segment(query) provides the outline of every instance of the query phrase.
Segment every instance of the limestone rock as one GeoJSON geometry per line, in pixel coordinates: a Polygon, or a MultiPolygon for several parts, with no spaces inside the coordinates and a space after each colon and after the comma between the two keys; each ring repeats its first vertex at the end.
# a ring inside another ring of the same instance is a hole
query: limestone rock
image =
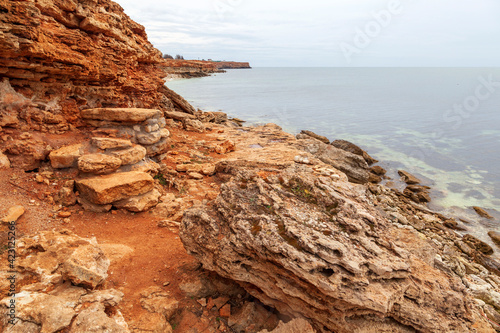
{"type": "Polygon", "coordinates": [[[127,198],[113,203],[114,206],[118,208],[123,208],[133,212],[140,212],[145,211],[155,206],[159,201],[160,196],[161,196],[160,192],[155,189],[144,194],[127,198]]]}
{"type": "Polygon", "coordinates": [[[377,166],[372,166],[370,169],[371,172],[379,176],[382,176],[386,174],[388,172],[385,169],[380,166],[376,165],[377,166]]]}
{"type": "Polygon", "coordinates": [[[83,119],[98,120],[112,121],[116,122],[133,123],[140,123],[148,119],[153,118],[158,118],[162,116],[162,112],[160,110],[152,109],[128,108],[98,108],[94,109],[88,109],[81,111],[81,115],[83,119]]]}
{"type": "Polygon", "coordinates": [[[76,182],[76,186],[82,197],[95,204],[103,205],[112,203],[129,197],[143,194],[152,190],[153,189],[154,181],[152,177],[146,173],[133,171],[131,172],[126,172],[79,180],[76,182]]]}
{"type": "Polygon", "coordinates": [[[67,168],[76,166],[78,160],[83,153],[83,144],[74,144],[76,145],[71,145],[63,147],[59,149],[51,151],[49,156],[51,163],[52,168],[67,168]]]}
{"type": "Polygon", "coordinates": [[[406,171],[402,170],[398,170],[398,173],[402,178],[405,183],[411,185],[420,183],[420,180],[416,177],[410,173],[406,171]]]}
{"type": "Polygon", "coordinates": [[[137,333],[172,333],[173,331],[171,325],[167,321],[163,315],[158,313],[149,313],[149,312],[142,315],[139,319],[129,323],[132,332],[137,333]]]}
{"type": "Polygon", "coordinates": [[[235,150],[237,148],[232,140],[227,140],[223,142],[222,143],[215,146],[215,152],[219,154],[224,154],[235,150]]]}
{"type": "Polygon", "coordinates": [[[141,299],[140,303],[143,308],[152,313],[159,313],[163,315],[168,320],[173,316],[178,308],[179,302],[167,294],[160,292],[152,292],[141,299]]]}
{"type": "Polygon", "coordinates": [[[476,212],[478,215],[484,218],[491,219],[493,219],[493,217],[487,212],[482,208],[477,206],[473,206],[475,207],[472,207],[476,212]]]}
{"type": "Polygon", "coordinates": [[[330,143],[329,139],[324,136],[319,135],[311,131],[307,130],[303,130],[299,133],[304,134],[320,141],[326,144],[330,144],[330,143]]]}
{"type": "Polygon", "coordinates": [[[498,245],[500,246],[500,232],[493,231],[489,231],[488,234],[493,241],[498,245]]]}
{"type": "Polygon", "coordinates": [[[462,240],[468,245],[484,254],[489,255],[493,254],[493,249],[489,245],[473,236],[469,234],[467,234],[463,236],[462,240]]]}
{"type": "Polygon", "coordinates": [[[274,330],[270,331],[266,330],[261,331],[258,333],[314,333],[316,332],[309,323],[309,322],[301,318],[296,318],[298,319],[293,319],[287,323],[280,322],[278,326],[274,330]]]}
{"type": "Polygon", "coordinates": [[[134,145],[134,146],[126,149],[118,150],[111,152],[111,155],[115,156],[121,160],[121,165],[128,165],[135,164],[139,162],[145,158],[147,152],[146,148],[143,147],[139,145],[134,145]]]}
{"type": "Polygon", "coordinates": [[[151,145],[156,143],[160,141],[162,137],[162,135],[160,131],[155,131],[157,132],[145,133],[141,133],[137,134],[137,139],[140,144],[147,145],[151,145]]]}
{"type": "Polygon", "coordinates": [[[16,205],[9,208],[6,214],[2,219],[2,222],[7,223],[11,222],[15,222],[24,214],[25,210],[23,206],[19,205],[16,205]]]}
{"type": "Polygon", "coordinates": [[[78,160],[78,167],[80,171],[87,173],[101,174],[105,174],[110,173],[118,169],[121,165],[122,161],[118,158],[113,156],[102,154],[89,154],[81,156],[78,160]]]}
{"type": "Polygon", "coordinates": [[[335,147],[352,153],[356,155],[361,156],[364,158],[368,165],[369,165],[373,164],[377,162],[377,160],[373,158],[365,151],[356,145],[348,141],[344,140],[335,140],[330,144],[335,147]]]}
{"type": "MultiPolygon", "coordinates": [[[[57,332],[69,326],[72,320],[76,315],[71,303],[67,302],[64,298],[54,296],[41,293],[23,291],[16,294],[16,317],[22,322],[30,322],[36,324],[39,328],[39,332],[57,332]]],[[[1,305],[8,306],[9,298],[7,298],[1,301],[1,305]]]]}
{"type": "Polygon", "coordinates": [[[77,198],[73,190],[74,189],[71,189],[66,187],[62,187],[57,193],[54,198],[55,202],[60,204],[65,207],[75,205],[77,201],[77,198]]]}
{"type": "Polygon", "coordinates": [[[184,112],[172,111],[165,111],[164,114],[165,117],[169,119],[172,119],[184,122],[187,119],[191,119],[195,120],[196,118],[197,117],[192,114],[184,112]]]}
{"type": "Polygon", "coordinates": [[[195,172],[189,172],[188,175],[189,178],[193,179],[200,180],[204,178],[202,174],[195,172]]]}
{"type": "Polygon", "coordinates": [[[76,285],[82,285],[93,289],[104,281],[107,277],[107,271],[110,263],[100,248],[92,245],[78,247],[64,263],[62,269],[64,277],[72,281],[76,285]]]}
{"type": "Polygon", "coordinates": [[[232,176],[228,182],[222,184],[220,195],[206,206],[195,206],[185,212],[179,232],[186,250],[198,259],[205,268],[225,277],[238,281],[251,295],[286,315],[306,318],[319,332],[368,332],[375,327],[380,331],[403,332],[413,330],[435,332],[471,330],[474,323],[471,317],[472,304],[460,281],[435,268],[427,253],[434,253],[431,245],[409,230],[398,228],[368,200],[362,187],[316,174],[308,166],[294,164],[283,170],[266,170],[273,176],[267,176],[265,180],[258,176],[258,172],[240,167],[232,171],[227,167],[232,176]]]}
{"type": "Polygon", "coordinates": [[[97,305],[93,305],[80,312],[76,318],[71,326],[70,332],[75,333],[82,333],[93,332],[98,333],[102,332],[113,333],[129,333],[128,329],[118,324],[117,321],[109,317],[104,311],[104,307],[97,305]]]}
{"type": "Polygon", "coordinates": [[[161,140],[154,144],[150,145],[146,145],[145,147],[147,151],[147,156],[154,156],[167,152],[170,147],[170,142],[169,138],[162,138],[161,140]]]}
{"type": "Polygon", "coordinates": [[[78,197],[77,200],[82,206],[84,210],[99,213],[103,213],[107,212],[112,209],[112,205],[110,204],[105,204],[103,205],[95,204],[87,200],[82,197],[78,197]]]}
{"type": "Polygon", "coordinates": [[[3,169],[10,168],[10,165],[11,167],[10,161],[7,156],[0,152],[0,169],[3,169]]]}
{"type": "Polygon", "coordinates": [[[302,140],[297,140],[296,147],[310,153],[323,162],[330,165],[346,174],[349,180],[349,181],[362,184],[368,182],[369,178],[369,174],[368,165],[362,157],[331,145],[325,145],[317,140],[307,139],[300,139],[302,140]]]}
{"type": "Polygon", "coordinates": [[[190,131],[197,132],[201,133],[205,131],[205,127],[201,121],[194,119],[185,119],[183,123],[183,125],[186,131],[190,131]]]}
{"type": "Polygon", "coordinates": [[[263,306],[254,302],[247,302],[236,312],[229,317],[228,321],[228,325],[235,331],[239,332],[243,332],[247,329],[253,326],[253,331],[257,331],[261,330],[268,331],[265,329],[272,330],[279,322],[278,317],[269,311],[263,306]]]}
{"type": "Polygon", "coordinates": [[[132,147],[132,142],[131,144],[130,140],[111,138],[106,138],[96,137],[91,139],[91,144],[100,149],[104,150],[108,149],[127,148],[132,147]]]}

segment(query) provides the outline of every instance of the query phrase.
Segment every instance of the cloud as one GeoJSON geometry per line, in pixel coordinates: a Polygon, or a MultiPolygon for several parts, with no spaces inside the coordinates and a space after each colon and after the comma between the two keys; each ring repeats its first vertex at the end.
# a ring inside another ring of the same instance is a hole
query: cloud
{"type": "Polygon", "coordinates": [[[337,0],[328,2],[321,0],[291,0],[287,1],[251,0],[185,0],[181,1],[131,0],[116,0],[134,20],[144,25],[152,43],[164,53],[182,54],[187,58],[220,58],[250,62],[255,66],[423,66],[500,66],[500,47],[496,41],[500,32],[500,21],[496,17],[500,10],[500,2],[493,0],[476,0],[473,5],[467,0],[442,0],[438,1],[424,0],[337,0]],[[376,23],[374,14],[389,10],[391,3],[398,3],[402,10],[396,15],[391,15],[390,24],[383,27],[375,37],[370,37],[369,45],[353,55],[349,64],[340,47],[342,43],[353,43],[358,31],[376,23]]]}

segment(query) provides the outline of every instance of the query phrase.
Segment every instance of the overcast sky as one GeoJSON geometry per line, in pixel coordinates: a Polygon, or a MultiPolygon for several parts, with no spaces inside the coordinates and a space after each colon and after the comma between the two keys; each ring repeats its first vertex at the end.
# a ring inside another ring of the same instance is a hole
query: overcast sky
{"type": "Polygon", "coordinates": [[[183,55],[187,59],[203,59],[249,61],[254,67],[273,66],[473,66],[495,67],[500,66],[500,0],[286,0],[116,0],[130,17],[145,26],[150,40],[163,53],[183,55]]]}

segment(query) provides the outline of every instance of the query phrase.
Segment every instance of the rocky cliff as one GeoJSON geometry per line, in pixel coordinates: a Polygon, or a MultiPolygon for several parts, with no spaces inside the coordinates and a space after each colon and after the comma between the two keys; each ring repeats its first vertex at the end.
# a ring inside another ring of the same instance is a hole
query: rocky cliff
{"type": "Polygon", "coordinates": [[[249,63],[247,62],[243,62],[223,61],[219,61],[217,62],[213,62],[215,63],[217,68],[222,69],[240,69],[251,68],[249,63]]]}
{"type": "Polygon", "coordinates": [[[79,125],[79,110],[94,107],[157,107],[170,105],[161,92],[163,72],[155,66],[161,61],[161,53],[148,42],[144,27],[131,20],[119,5],[109,0],[40,0],[34,1],[0,0],[0,126],[5,126],[56,132],[68,130],[70,124],[79,125]]]}
{"type": "Polygon", "coordinates": [[[200,77],[207,76],[213,73],[225,72],[218,68],[215,63],[206,61],[190,60],[183,60],[165,59],[160,63],[160,68],[164,70],[167,75],[167,78],[177,78],[175,77],[185,78],[200,77]]]}

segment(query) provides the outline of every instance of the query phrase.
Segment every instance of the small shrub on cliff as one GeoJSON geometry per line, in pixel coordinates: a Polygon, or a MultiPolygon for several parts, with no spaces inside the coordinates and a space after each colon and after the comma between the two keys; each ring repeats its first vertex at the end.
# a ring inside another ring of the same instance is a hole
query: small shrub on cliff
{"type": "Polygon", "coordinates": [[[177,54],[175,57],[176,60],[184,60],[184,57],[181,55],[177,54]]]}
{"type": "Polygon", "coordinates": [[[172,56],[168,54],[164,54],[163,57],[165,59],[174,59],[173,56],[172,56]]]}

